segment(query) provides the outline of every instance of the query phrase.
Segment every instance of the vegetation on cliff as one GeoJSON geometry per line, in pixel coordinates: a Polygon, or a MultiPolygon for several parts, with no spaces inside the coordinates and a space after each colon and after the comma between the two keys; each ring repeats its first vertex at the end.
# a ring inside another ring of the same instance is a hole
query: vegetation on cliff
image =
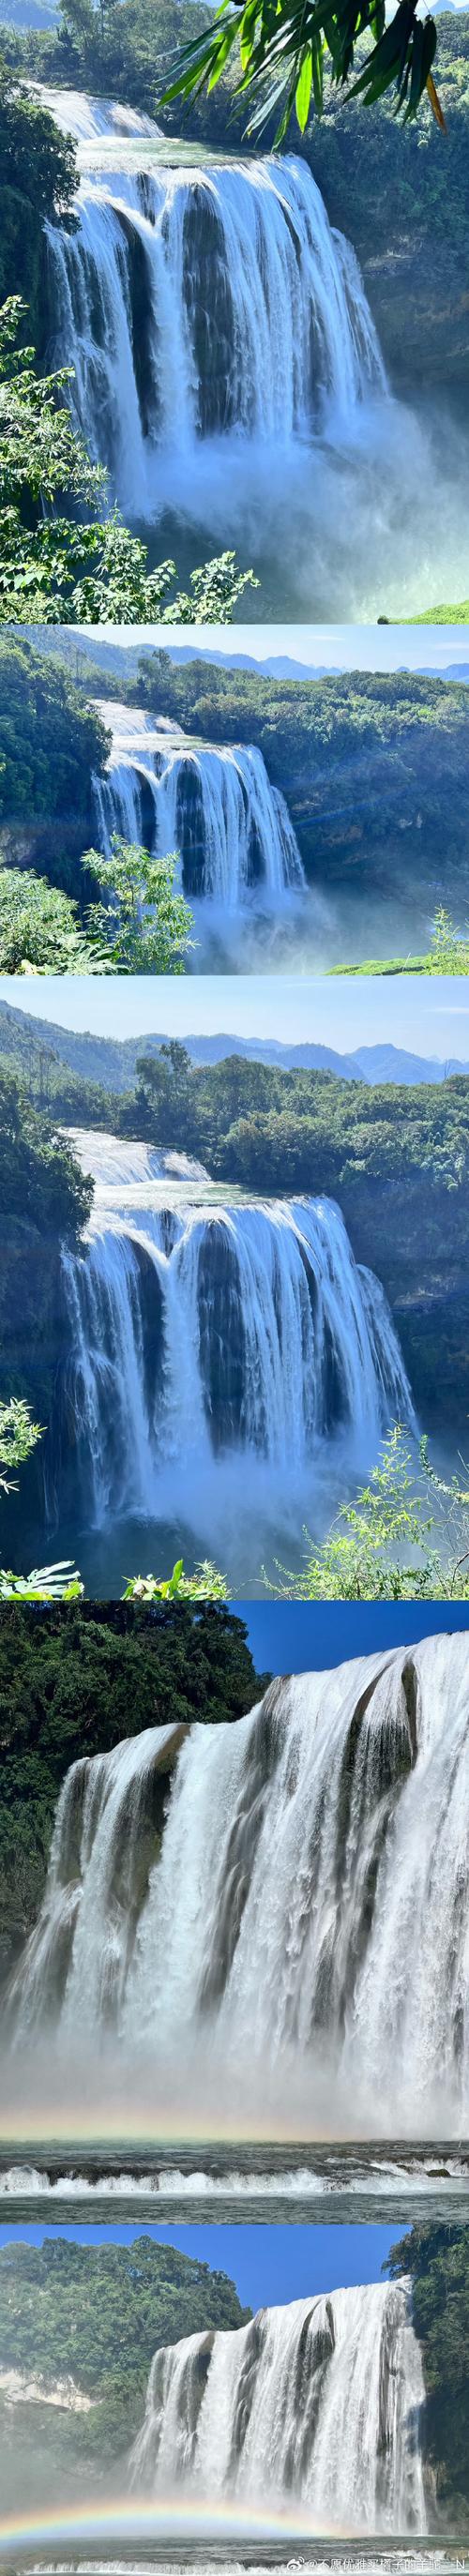
{"type": "MultiPolygon", "coordinates": [[[[147,2235],[134,2236],[130,2244],[83,2245],[57,2234],[37,2248],[17,2239],[0,2248],[0,2369],[15,2370],[42,2380],[50,2388],[68,2378],[93,2401],[88,2412],[68,2415],[33,2403],[29,2411],[29,2433],[45,2442],[49,2464],[93,2469],[102,2477],[113,2460],[124,2459],[143,2418],[149,2369],[156,2348],[194,2333],[240,2326],[250,2318],[250,2309],[243,2309],[230,2276],[147,2235]]],[[[16,2407],[5,2421],[3,2441],[14,2440],[16,2407]]]]}
{"type": "MultiPolygon", "coordinates": [[[[37,353],[41,351],[44,323],[45,269],[44,223],[69,219],[76,186],[76,153],[73,141],[61,133],[48,109],[25,89],[6,62],[0,59],[0,304],[10,296],[20,296],[29,307],[30,325],[37,353]]],[[[2,43],[7,30],[2,29],[2,43]]]]}
{"type": "Polygon", "coordinates": [[[424,2455],[434,2474],[437,2518],[446,2529],[466,2531],[469,2505],[469,2231],[465,2228],[436,2225],[414,2226],[401,2242],[393,2246],[383,2268],[395,2278],[405,2272],[412,2280],[414,2326],[422,2349],[426,2401],[421,2430],[424,2455]]]}
{"type": "Polygon", "coordinates": [[[149,571],[146,545],[126,527],[116,506],[109,510],[105,469],[90,462],[82,438],[73,425],[67,398],[73,369],[67,368],[41,375],[36,368],[34,347],[14,346],[26,320],[26,309],[20,297],[10,297],[0,308],[0,623],[40,621],[51,624],[75,620],[82,625],[132,623],[155,619],[162,622],[227,621],[252,574],[238,571],[234,554],[228,551],[190,573],[190,592],[173,594],[177,570],[171,559],[149,571]]]}
{"type": "Polygon", "coordinates": [[[253,1707],[269,1677],[256,1675],[244,1622],[220,1602],[195,1603],[170,1594],[151,1603],[66,1604],[40,1611],[17,1603],[3,1604],[0,1628],[0,1752],[2,1779],[0,1822],[0,1975],[35,1921],[43,1893],[57,1799],[67,1769],[79,1757],[109,1751],[124,1738],[139,1734],[146,1727],[180,1723],[233,1721],[253,1707]]]}

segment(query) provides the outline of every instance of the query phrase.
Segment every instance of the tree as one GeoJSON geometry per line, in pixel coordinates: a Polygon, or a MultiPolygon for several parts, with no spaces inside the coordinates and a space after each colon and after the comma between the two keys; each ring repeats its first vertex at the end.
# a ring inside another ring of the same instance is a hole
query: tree
{"type": "Polygon", "coordinates": [[[51,2482],[63,2453],[83,2475],[90,2466],[100,2476],[113,2460],[121,2464],[143,2419],[148,2373],[156,2349],[193,2334],[240,2327],[250,2318],[251,2309],[242,2307],[234,2284],[226,2274],[148,2235],[133,2236],[131,2244],[81,2245],[55,2234],[38,2249],[17,2241],[0,2249],[0,2367],[40,2376],[50,2385],[67,2374],[93,2400],[89,2410],[72,2413],[60,2423],[58,2407],[46,2407],[44,2432],[51,2482]]]}
{"type": "Polygon", "coordinates": [[[7,1494],[12,1490],[12,1482],[8,1470],[25,1462],[41,1436],[41,1426],[32,1420],[29,1406],[22,1399],[12,1398],[6,1403],[0,1403],[0,1490],[7,1494]]]}
{"type": "Polygon", "coordinates": [[[370,1482],[359,1491],[355,1501],[342,1505],[325,1541],[319,1546],[308,1540],[304,1571],[294,1578],[277,1568],[281,1583],[268,1587],[289,1597],[336,1600],[452,1599],[469,1595],[469,1492],[455,1475],[448,1483],[430,1464],[427,1439],[420,1442],[421,1484],[417,1481],[413,1457],[402,1428],[395,1425],[383,1443],[380,1459],[371,1471],[370,1482]]]}
{"type": "Polygon", "coordinates": [[[38,219],[64,218],[70,212],[77,184],[76,149],[71,137],[62,134],[50,112],[31,94],[0,59],[0,192],[9,187],[31,201],[38,219]]]}
{"type": "Polygon", "coordinates": [[[31,871],[3,868],[0,861],[0,968],[3,973],[19,975],[59,973],[77,975],[113,972],[114,959],[81,931],[76,903],[31,871]]]}
{"type": "Polygon", "coordinates": [[[101,517],[74,519],[55,513],[65,499],[83,512],[105,501],[106,479],[102,468],[90,463],[81,439],[73,425],[66,397],[74,371],[67,367],[40,378],[35,367],[32,347],[14,348],[26,309],[20,297],[8,298],[0,313],[0,622],[106,624],[160,620],[164,622],[227,622],[252,574],[239,572],[233,552],[229,551],[190,574],[190,591],[168,599],[176,580],[176,567],[170,560],[148,573],[146,546],[126,529],[117,508],[101,517]]]}
{"type": "MultiPolygon", "coordinates": [[[[7,1495],[16,1489],[8,1470],[27,1461],[42,1435],[42,1427],[32,1420],[30,1407],[22,1398],[12,1398],[6,1403],[0,1403],[0,1493],[7,1495]]],[[[28,1578],[15,1578],[0,1568],[0,1601],[14,1597],[32,1600],[75,1597],[81,1590],[80,1579],[75,1576],[71,1567],[58,1566],[37,1571],[28,1578]]]]}
{"type": "Polygon", "coordinates": [[[214,1598],[173,1579],[166,1585],[136,1588],[136,1597],[118,1602],[52,1604],[36,1614],[18,1599],[4,1604],[0,1626],[0,1751],[2,1771],[0,1818],[0,1941],[18,1925],[27,1930],[36,1917],[44,1889],[56,1804],[65,1775],[74,1760],[110,1751],[122,1740],[152,1726],[233,1723],[253,1707],[270,1677],[256,1673],[248,1642],[246,1622],[226,1606],[219,1591],[214,1598]],[[30,1885],[25,1894],[23,1865],[25,1851],[29,1855],[30,1885]],[[21,1912],[16,1910],[21,1876],[21,1912]]]}
{"type": "Polygon", "coordinates": [[[209,24],[181,49],[179,74],[160,96],[159,107],[215,87],[236,50],[241,68],[235,94],[246,95],[250,112],[248,132],[260,131],[280,108],[275,137],[277,145],[283,140],[294,110],[302,133],[307,127],[311,104],[320,116],[324,101],[324,62],[328,55],[332,84],[343,89],[355,64],[360,39],[370,33],[371,49],[348,94],[361,95],[370,106],[393,88],[397,112],[402,111],[405,120],[414,119],[426,90],[438,125],[445,124],[432,73],[438,34],[432,17],[417,18],[418,0],[400,0],[391,20],[387,22],[385,0],[343,0],[343,5],[332,9],[326,0],[224,0],[209,24]]]}
{"type": "Polygon", "coordinates": [[[193,916],[182,894],[174,891],[174,875],[178,863],[176,855],[152,860],[146,849],[128,843],[118,835],[113,834],[109,859],[92,849],[85,853],[83,864],[94,876],[103,889],[106,900],[87,907],[86,926],[91,937],[108,956],[109,967],[136,973],[181,974],[185,971],[188,950],[195,944],[191,936],[193,916]]]}

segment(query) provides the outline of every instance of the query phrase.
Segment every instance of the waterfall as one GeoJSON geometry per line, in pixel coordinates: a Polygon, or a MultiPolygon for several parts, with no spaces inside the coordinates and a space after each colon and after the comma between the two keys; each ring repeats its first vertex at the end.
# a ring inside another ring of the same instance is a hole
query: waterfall
{"type": "Polygon", "coordinates": [[[66,135],[71,135],[77,144],[115,138],[161,138],[161,130],[149,115],[116,101],[93,97],[63,87],[57,88],[31,83],[33,94],[66,135]]]}
{"type": "Polygon", "coordinates": [[[16,2040],[55,2024],[60,2055],[99,2046],[112,1992],[115,2030],[125,2067],[142,2054],[164,2098],[183,2067],[186,2105],[209,2122],[247,2102],[247,2135],[261,2134],[266,2102],[301,2115],[303,2134],[356,2135],[464,2135],[469,2101],[469,1648],[463,1631],[273,1684],[250,1714],[234,1723],[192,1724],[177,1749],[157,1727],[102,1756],[73,1764],[60,1793],[43,1907],[10,1987],[10,2011],[16,2040]]]}
{"type": "Polygon", "coordinates": [[[350,2288],[262,2310],[243,2328],[197,2334],[156,2352],[150,2374],[144,2425],[131,2453],[131,2481],[136,2490],[176,2497],[185,2492],[210,2504],[220,2500],[287,2512],[304,2505],[313,2523],[355,2533],[426,2533],[427,2523],[418,2423],[425,2394],[420,2349],[413,2330],[409,2283],[404,2281],[350,2288]]]}
{"type": "Polygon", "coordinates": [[[119,1139],[103,1130],[89,1130],[67,1127],[63,1132],[77,1155],[83,1171],[91,1177],[95,1185],[94,1204],[99,1206],[101,1195],[108,1206],[112,1204],[111,1193],[115,1191],[119,1203],[122,1192],[136,1184],[139,1189],[148,1185],[150,1192],[153,1180],[167,1175],[176,1180],[208,1182],[208,1175],[204,1166],[188,1156],[168,1149],[161,1150],[138,1140],[119,1139]]]}
{"type": "Polygon", "coordinates": [[[113,489],[130,514],[151,517],[161,499],[159,460],[163,448],[186,458],[196,439],[234,432],[280,444],[339,420],[351,430],[358,405],[371,389],[385,390],[383,366],[358,266],[350,245],[330,227],[320,192],[305,161],[291,157],[192,169],[161,167],[151,143],[136,168],[128,143],[117,171],[108,170],[109,145],[99,167],[84,169],[76,203],[77,229],[47,225],[53,331],[50,359],[75,368],[73,403],[91,455],[107,465],[113,489]]]}
{"type": "MultiPolygon", "coordinates": [[[[264,1460],[290,1480],[340,1431],[368,1450],[392,1419],[412,1420],[410,1391],[383,1290],[371,1272],[356,1266],[340,1211],[329,1201],[229,1205],[185,1199],[156,1180],[139,1193],[137,1182],[123,1189],[103,1187],[95,1199],[86,1258],[63,1251],[63,1279],[69,1319],[70,1359],[67,1390],[81,1452],[89,1512],[96,1527],[105,1525],[109,1513],[158,1516],[158,1487],[164,1461],[173,1460],[194,1477],[217,1456],[236,1453],[264,1460]]],[[[116,1144],[116,1170],[123,1150],[116,1144]]]]}
{"type": "Polygon", "coordinates": [[[284,795],[270,784],[261,752],[253,746],[193,746],[192,742],[172,739],[168,727],[158,729],[149,715],[106,703],[99,708],[113,732],[113,745],[106,778],[93,781],[100,846],[109,857],[113,832],[123,836],[128,842],[150,847],[155,856],[179,853],[183,890],[192,897],[203,895],[227,909],[237,909],[253,890],[277,906],[286,893],[305,891],[305,880],[297,843],[284,795]]]}

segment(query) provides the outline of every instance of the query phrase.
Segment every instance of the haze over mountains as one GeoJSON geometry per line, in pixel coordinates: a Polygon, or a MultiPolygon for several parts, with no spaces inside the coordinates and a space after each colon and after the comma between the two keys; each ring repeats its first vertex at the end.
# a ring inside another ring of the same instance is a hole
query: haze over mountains
{"type": "MultiPolygon", "coordinates": [[[[183,1040],[194,1064],[213,1064],[233,1056],[290,1069],[318,1070],[331,1073],[343,1080],[363,1081],[370,1086],[385,1083],[413,1086],[424,1083],[440,1083],[451,1075],[469,1076],[469,1063],[453,1059],[424,1058],[386,1042],[362,1047],[344,1054],[316,1042],[286,1043],[276,1040],[239,1037],[231,1032],[204,1036],[189,1033],[183,1040]]],[[[133,1081],[138,1057],[156,1052],[169,1039],[164,1030],[122,1040],[66,1029],[51,1021],[36,1018],[4,1001],[0,1005],[0,1053],[19,1067],[39,1061],[42,1050],[53,1052],[76,1073],[118,1092],[129,1088],[133,1081]]]]}
{"type": "MultiPolygon", "coordinates": [[[[242,670],[256,676],[305,684],[353,673],[356,667],[353,654],[353,629],[349,663],[342,660],[335,664],[306,662],[281,654],[260,658],[247,651],[230,651],[200,644],[171,645],[165,633],[156,643],[150,634],[146,643],[96,638],[94,633],[85,636],[82,630],[70,629],[67,634],[56,629],[30,628],[29,639],[42,652],[51,653],[71,667],[73,676],[86,678],[86,666],[99,667],[119,678],[136,679],[142,657],[163,651],[174,664],[205,661],[210,665],[230,670],[242,670]]],[[[390,670],[375,674],[384,678],[404,676],[467,684],[469,680],[469,659],[456,661],[446,665],[421,662],[412,669],[403,658],[390,670]]],[[[362,667],[375,671],[371,652],[370,663],[362,667]]]]}

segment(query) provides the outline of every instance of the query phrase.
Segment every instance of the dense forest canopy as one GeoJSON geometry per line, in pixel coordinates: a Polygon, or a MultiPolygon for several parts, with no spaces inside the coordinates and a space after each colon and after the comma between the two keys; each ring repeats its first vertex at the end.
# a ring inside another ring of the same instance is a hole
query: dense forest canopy
{"type": "Polygon", "coordinates": [[[42,1898],[56,1804],[65,1773],[73,1761],[102,1752],[150,1727],[191,1722],[231,1722],[247,1712],[261,1695],[269,1676],[256,1674],[243,1621],[221,1605],[208,1603],[200,1607],[174,1600],[147,1609],[137,1604],[70,1605],[36,1614],[15,1604],[3,1610],[0,1632],[0,1757],[2,1781],[0,1820],[0,1984],[8,1971],[14,1954],[34,1922],[42,1898]]]}
{"type": "MultiPolygon", "coordinates": [[[[56,2234],[37,2249],[17,2239],[0,2249],[0,2368],[39,2374],[49,2386],[68,2377],[94,2401],[89,2412],[53,2419],[51,2407],[41,2425],[41,2409],[36,2403],[31,2410],[31,2433],[46,2439],[49,2468],[54,2455],[62,2463],[94,2465],[101,2476],[110,2462],[124,2456],[142,2420],[149,2369],[156,2347],[211,2328],[234,2328],[248,2320],[251,2310],[242,2308],[234,2285],[227,2275],[146,2235],[134,2239],[128,2247],[115,2244],[84,2246],[56,2234]]],[[[5,2420],[4,2442],[10,2428],[5,2420]]]]}

